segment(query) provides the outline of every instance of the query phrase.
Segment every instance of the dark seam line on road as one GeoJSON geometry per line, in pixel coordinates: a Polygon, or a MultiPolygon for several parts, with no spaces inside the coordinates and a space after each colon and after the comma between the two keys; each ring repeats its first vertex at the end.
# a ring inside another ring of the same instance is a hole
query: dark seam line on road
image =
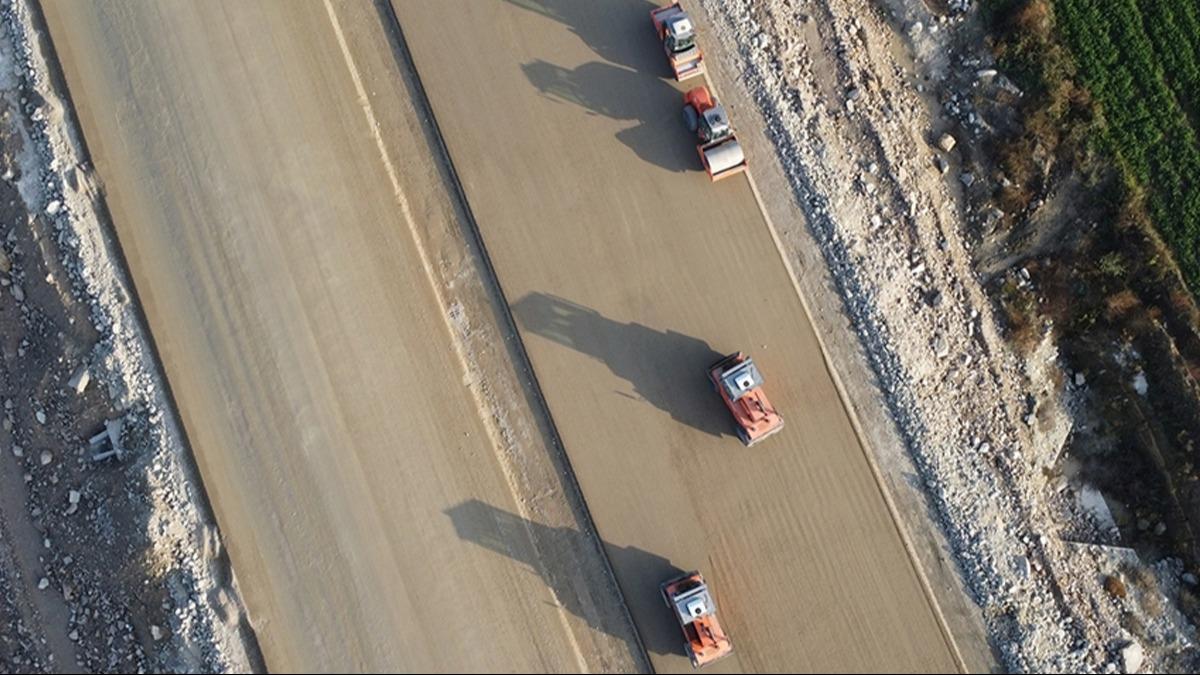
{"type": "Polygon", "coordinates": [[[433,142],[452,192],[462,212],[485,273],[485,283],[496,297],[505,329],[513,336],[512,349],[519,360],[514,366],[528,375],[527,388],[533,395],[542,417],[545,421],[553,446],[557,451],[560,466],[564,469],[562,477],[573,494],[571,499],[603,561],[605,570],[616,592],[637,643],[638,655],[649,673],[654,673],[654,668],[604,547],[554,420],[511,311],[511,307],[487,250],[467,195],[449,151],[391,0],[374,0],[381,15],[385,16],[394,33],[394,47],[402,72],[406,73],[418,112],[423,114],[422,125],[433,142]]]}
{"type": "MultiPolygon", "coordinates": [[[[82,159],[98,186],[93,202],[97,218],[114,245],[110,247],[116,257],[117,273],[131,296],[132,309],[141,333],[148,346],[150,364],[167,400],[172,421],[179,433],[179,440],[185,451],[181,460],[195,480],[198,507],[209,522],[215,524],[219,535],[221,529],[206,488],[191,443],[179,412],[180,408],[173,391],[157,344],[146,315],[126,256],[105,197],[104,185],[96,170],[79,117],[48,26],[40,0],[29,3],[32,21],[54,58],[45,58],[51,81],[51,88],[58,92],[69,112],[69,126],[76,137],[82,159]]],[[[245,613],[238,627],[247,648],[247,656],[253,672],[269,673],[246,606],[239,590],[238,599],[240,607],[245,613]]],[[[220,566],[236,574],[223,539],[217,562],[220,566]]]]}

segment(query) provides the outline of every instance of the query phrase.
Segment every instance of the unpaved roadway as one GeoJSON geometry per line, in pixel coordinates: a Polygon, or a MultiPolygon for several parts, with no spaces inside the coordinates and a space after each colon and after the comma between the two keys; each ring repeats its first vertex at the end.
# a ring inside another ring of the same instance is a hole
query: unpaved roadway
{"type": "MultiPolygon", "coordinates": [[[[407,107],[386,39],[388,18],[366,3],[339,3],[340,37],[324,4],[323,3],[47,2],[49,23],[130,264],[268,661],[272,669],[567,669],[582,666],[608,633],[578,629],[578,612],[560,610],[518,540],[573,542],[574,530],[525,523],[470,398],[453,384],[463,380],[420,251],[414,251],[377,141],[403,133],[407,107]],[[347,69],[345,48],[359,56],[363,97],[347,69]],[[364,98],[379,124],[364,124],[364,98]]],[[[955,660],[835,390],[802,309],[744,179],[709,184],[678,121],[680,90],[663,79],[666,66],[650,29],[647,2],[461,1],[394,3],[439,124],[630,609],[657,670],[687,670],[678,632],[657,594],[658,583],[675,571],[700,568],[714,588],[737,652],[716,670],[953,670],[955,660]],[[739,446],[703,371],[718,355],[738,348],[753,352],[789,425],[781,435],[750,451],[739,446]]],[[[418,174],[431,157],[400,155],[393,168],[418,174]]]]}
{"type": "MultiPolygon", "coordinates": [[[[553,515],[564,494],[558,483],[515,490],[537,472],[555,477],[533,458],[515,469],[499,462],[496,442],[464,374],[464,363],[484,364],[487,349],[451,341],[450,304],[460,332],[482,331],[487,319],[461,294],[472,282],[453,238],[453,215],[381,18],[371,3],[190,1],[45,2],[47,19],[120,239],[221,528],[269,669],[282,672],[631,670],[638,664],[636,642],[613,585],[605,583],[600,548],[572,523],[531,521],[529,514],[553,515]],[[443,272],[455,278],[454,290],[431,285],[443,272]]],[[[486,412],[520,440],[519,414],[506,409],[486,412]]],[[[504,462],[517,462],[521,450],[505,446],[504,462]]]]}
{"type": "Polygon", "coordinates": [[[822,359],[815,337],[744,177],[710,185],[680,120],[681,88],[666,80],[667,65],[649,25],[649,2],[548,0],[393,2],[429,98],[586,498],[654,665],[661,671],[686,670],[677,632],[657,595],[657,584],[674,569],[701,568],[712,584],[737,652],[718,669],[768,671],[944,671],[956,668],[956,657],[938,622],[822,359]],[[788,422],[783,433],[750,450],[734,439],[727,414],[705,381],[705,368],[723,353],[747,349],[761,366],[770,396],[788,422]]]}

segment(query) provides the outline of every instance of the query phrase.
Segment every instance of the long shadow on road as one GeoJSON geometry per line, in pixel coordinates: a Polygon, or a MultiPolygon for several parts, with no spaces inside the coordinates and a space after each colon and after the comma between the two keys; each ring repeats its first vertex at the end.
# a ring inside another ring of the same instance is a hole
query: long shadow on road
{"type": "MultiPolygon", "coordinates": [[[[559,558],[563,551],[593,551],[596,543],[581,531],[571,528],[546,526],[472,498],[445,510],[460,538],[510,558],[538,574],[566,610],[588,621],[592,628],[621,637],[620,627],[597,625],[596,614],[590,607],[606,604],[593,598],[594,586],[559,558]]],[[[645,606],[647,597],[663,610],[637,626],[646,649],[655,654],[684,654],[682,638],[670,612],[659,598],[661,582],[685,572],[663,557],[634,547],[625,547],[602,543],[613,568],[624,582],[623,591],[633,604],[645,606]]]]}
{"type": "Polygon", "coordinates": [[[641,398],[672,416],[676,421],[714,436],[721,436],[732,431],[731,422],[707,378],[706,369],[722,357],[703,340],[670,330],[661,331],[636,323],[622,323],[608,318],[591,309],[551,294],[530,293],[511,306],[518,322],[524,329],[602,361],[617,376],[629,382],[641,398]]]}
{"type": "Polygon", "coordinates": [[[607,0],[600,2],[593,0],[506,0],[511,4],[556,21],[565,26],[576,35],[603,60],[642,72],[648,77],[671,77],[672,73],[661,45],[654,33],[650,13],[657,5],[646,0],[607,0]],[[621,30],[613,29],[621,25],[621,30]]]}
{"type": "Polygon", "coordinates": [[[520,66],[530,82],[544,95],[553,100],[578,105],[590,113],[638,123],[617,133],[616,137],[645,161],[673,171],[699,170],[702,166],[695,150],[696,139],[684,126],[682,118],[683,99],[681,93],[669,84],[631,70],[596,61],[583,64],[572,70],[539,60],[520,66]]]}

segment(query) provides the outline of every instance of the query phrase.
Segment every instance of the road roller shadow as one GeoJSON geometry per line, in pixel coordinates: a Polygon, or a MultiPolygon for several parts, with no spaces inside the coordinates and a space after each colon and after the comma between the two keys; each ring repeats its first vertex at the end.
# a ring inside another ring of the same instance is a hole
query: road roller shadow
{"type": "Polygon", "coordinates": [[[640,71],[652,77],[674,77],[655,32],[649,13],[659,5],[645,0],[608,0],[601,2],[590,0],[505,0],[510,4],[553,20],[565,26],[599,56],[604,61],[640,71]],[[613,30],[612,25],[628,27],[624,30],[613,30]]]}
{"type": "MultiPolygon", "coordinates": [[[[612,601],[594,596],[610,586],[607,581],[587,578],[571,561],[595,554],[596,539],[574,528],[543,525],[472,498],[443,511],[451,520],[459,538],[510,558],[540,576],[560,604],[570,613],[586,621],[594,629],[622,639],[624,623],[611,625],[591,609],[608,605],[612,601]]],[[[648,651],[658,654],[684,654],[682,638],[670,612],[661,599],[660,583],[685,573],[664,557],[633,547],[624,547],[601,542],[620,583],[644,646],[648,651]]]]}
{"type": "Polygon", "coordinates": [[[733,432],[732,423],[707,377],[706,369],[723,356],[702,340],[669,330],[659,331],[637,323],[621,323],[605,317],[594,310],[550,294],[532,292],[513,304],[512,309],[519,325],[526,330],[592,357],[606,364],[613,374],[629,382],[638,396],[687,426],[718,437],[733,432]]]}
{"type": "Polygon", "coordinates": [[[628,69],[597,61],[583,64],[572,70],[540,60],[520,66],[529,80],[544,96],[554,101],[575,104],[589,113],[637,123],[618,132],[615,138],[632,150],[643,160],[674,172],[703,170],[695,148],[697,139],[685,128],[682,116],[683,98],[681,93],[669,84],[628,69]]]}

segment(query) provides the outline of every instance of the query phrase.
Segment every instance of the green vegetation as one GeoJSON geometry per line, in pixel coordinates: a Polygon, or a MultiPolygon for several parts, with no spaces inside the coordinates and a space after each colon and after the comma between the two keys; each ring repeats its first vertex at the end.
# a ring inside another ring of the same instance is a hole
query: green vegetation
{"type": "Polygon", "coordinates": [[[1113,158],[1123,178],[1135,213],[1143,210],[1170,247],[1193,293],[1200,293],[1200,149],[1195,124],[1200,103],[1200,24],[1195,0],[1054,0],[1055,25],[1070,51],[1082,80],[1100,109],[1099,142],[1103,151],[1113,158]]]}

